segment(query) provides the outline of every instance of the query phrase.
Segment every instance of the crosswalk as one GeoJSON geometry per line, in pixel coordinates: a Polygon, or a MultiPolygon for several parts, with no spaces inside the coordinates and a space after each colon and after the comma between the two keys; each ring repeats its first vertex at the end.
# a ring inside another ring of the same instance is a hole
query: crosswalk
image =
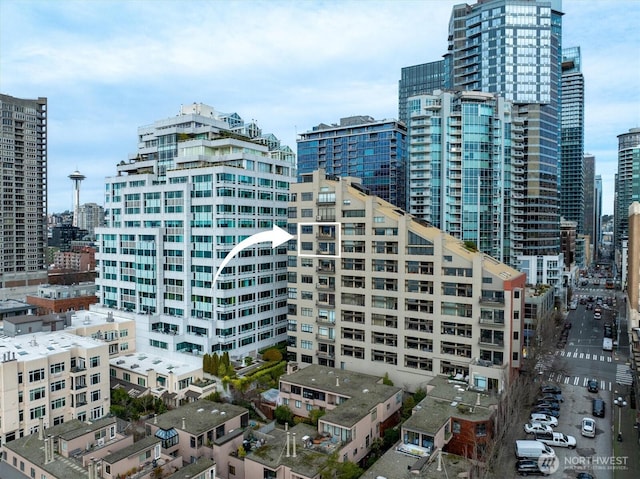
{"type": "Polygon", "coordinates": [[[616,383],[619,384],[629,386],[633,385],[633,374],[630,368],[626,365],[622,364],[618,364],[616,370],[616,383]]]}
{"type": "MultiPolygon", "coordinates": [[[[587,387],[587,382],[594,378],[589,377],[569,376],[565,376],[560,373],[551,373],[547,378],[548,381],[553,382],[560,384],[564,384],[576,386],[587,387]]],[[[600,390],[611,391],[613,390],[613,381],[598,380],[599,388],[600,390]]]]}
{"type": "Polygon", "coordinates": [[[600,354],[596,353],[587,353],[575,351],[568,351],[563,350],[559,351],[556,351],[556,355],[561,357],[572,358],[605,362],[612,362],[612,359],[611,355],[600,354]]]}

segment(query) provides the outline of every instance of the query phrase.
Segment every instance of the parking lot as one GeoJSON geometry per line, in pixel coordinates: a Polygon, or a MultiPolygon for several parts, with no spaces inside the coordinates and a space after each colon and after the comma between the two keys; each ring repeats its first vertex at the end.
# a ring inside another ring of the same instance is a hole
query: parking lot
{"type": "MultiPolygon", "coordinates": [[[[613,479],[613,467],[624,467],[623,463],[615,464],[617,460],[612,457],[612,412],[612,396],[610,391],[600,391],[596,393],[589,393],[585,387],[562,383],[561,387],[564,401],[561,405],[558,426],[553,430],[575,437],[577,444],[575,450],[562,447],[552,447],[558,459],[558,465],[557,470],[547,477],[563,479],[576,478],[579,472],[588,472],[596,479],[613,479]],[[585,437],[581,435],[581,425],[583,417],[593,417],[596,421],[596,434],[594,438],[585,437]],[[604,419],[592,416],[592,400],[597,397],[606,401],[606,410],[604,419]]],[[[520,439],[534,439],[534,435],[527,435],[523,429],[520,439]]]]}

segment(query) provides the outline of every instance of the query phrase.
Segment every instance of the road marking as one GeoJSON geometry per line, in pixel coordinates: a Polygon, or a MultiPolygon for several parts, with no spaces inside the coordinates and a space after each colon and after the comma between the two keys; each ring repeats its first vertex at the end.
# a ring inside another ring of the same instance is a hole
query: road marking
{"type": "Polygon", "coordinates": [[[585,359],[589,360],[590,359],[590,355],[588,352],[585,356],[585,359]]]}
{"type": "Polygon", "coordinates": [[[570,379],[568,376],[564,378],[564,383],[567,384],[569,383],[569,379],[570,379]]]}
{"type": "Polygon", "coordinates": [[[601,389],[606,389],[606,383],[603,379],[601,382],[601,389]]]}
{"type": "Polygon", "coordinates": [[[579,382],[579,379],[581,378],[577,377],[576,377],[574,381],[574,385],[577,386],[579,382]]]}
{"type": "Polygon", "coordinates": [[[580,353],[579,356],[580,359],[583,359],[584,355],[584,353],[580,353]]]}
{"type": "Polygon", "coordinates": [[[608,359],[608,362],[612,362],[612,358],[610,357],[606,358],[608,359]]]}
{"type": "Polygon", "coordinates": [[[585,377],[584,379],[583,386],[584,386],[586,387],[588,380],[589,379],[585,377]]]}

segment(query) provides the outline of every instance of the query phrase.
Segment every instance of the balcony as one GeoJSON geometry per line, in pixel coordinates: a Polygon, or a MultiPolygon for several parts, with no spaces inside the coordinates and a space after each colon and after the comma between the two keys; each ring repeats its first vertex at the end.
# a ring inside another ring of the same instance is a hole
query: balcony
{"type": "Polygon", "coordinates": [[[331,338],[328,336],[324,335],[316,334],[316,340],[319,341],[327,342],[331,343],[335,343],[335,338],[331,338]]]}
{"type": "Polygon", "coordinates": [[[503,327],[505,326],[504,319],[481,318],[480,318],[479,322],[481,325],[485,325],[497,327],[503,327]]]}
{"type": "Polygon", "coordinates": [[[335,284],[327,284],[317,283],[316,285],[316,289],[322,291],[335,291],[335,284]]]}
{"type": "Polygon", "coordinates": [[[318,316],[317,318],[316,316],[316,323],[319,324],[335,325],[335,319],[330,319],[327,317],[322,317],[318,316]]]}
{"type": "Polygon", "coordinates": [[[318,272],[323,273],[328,273],[335,274],[335,266],[331,265],[321,265],[316,268],[317,273],[318,272]]]}
{"type": "Polygon", "coordinates": [[[327,308],[334,309],[335,307],[335,303],[327,302],[316,301],[316,306],[323,308],[327,308]]]}
{"type": "Polygon", "coordinates": [[[481,346],[494,348],[498,348],[502,349],[504,346],[504,340],[493,339],[489,338],[480,338],[478,342],[479,345],[481,346]]]}
{"type": "Polygon", "coordinates": [[[330,352],[324,351],[316,351],[316,356],[320,358],[331,359],[335,359],[335,354],[330,352]]]}

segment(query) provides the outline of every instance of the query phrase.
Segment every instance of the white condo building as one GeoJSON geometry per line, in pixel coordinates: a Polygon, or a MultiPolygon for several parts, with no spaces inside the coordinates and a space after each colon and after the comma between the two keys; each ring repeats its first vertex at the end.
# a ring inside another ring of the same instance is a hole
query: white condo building
{"type": "Polygon", "coordinates": [[[135,313],[138,345],[161,354],[180,352],[199,354],[229,351],[232,358],[239,359],[286,338],[287,288],[287,262],[286,245],[273,249],[271,243],[259,243],[243,249],[227,265],[214,286],[213,279],[222,262],[237,244],[257,233],[270,230],[275,226],[286,227],[289,185],[295,178],[294,154],[272,135],[262,135],[255,123],[245,124],[237,114],[222,114],[207,105],[196,104],[181,108],[179,115],[139,128],[139,150],[129,160],[118,165],[118,174],[106,180],[107,227],[96,229],[99,250],[96,255],[99,276],[97,280],[99,303],[107,307],[135,313]]]}

